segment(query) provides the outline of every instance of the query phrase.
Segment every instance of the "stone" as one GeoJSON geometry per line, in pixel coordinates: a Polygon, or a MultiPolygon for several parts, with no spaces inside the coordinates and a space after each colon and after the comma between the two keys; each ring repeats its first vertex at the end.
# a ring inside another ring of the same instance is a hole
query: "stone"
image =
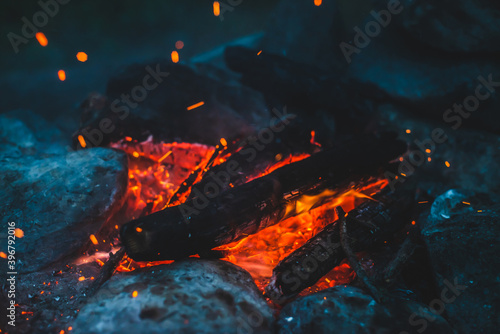
{"type": "Polygon", "coordinates": [[[170,264],[145,268],[128,273],[115,274],[81,309],[73,326],[73,333],[211,333],[270,333],[273,320],[272,312],[255,285],[250,275],[242,269],[226,261],[189,259],[170,264]]]}
{"type": "Polygon", "coordinates": [[[446,313],[451,324],[460,332],[468,333],[491,332],[496,332],[500,325],[500,319],[497,314],[500,307],[500,293],[498,289],[500,280],[498,268],[498,255],[500,251],[500,206],[498,200],[487,195],[459,189],[452,189],[439,196],[432,204],[430,213],[427,218],[418,222],[421,226],[421,234],[428,249],[431,263],[435,274],[440,296],[434,303],[436,308],[445,307],[446,313]]]}
{"type": "MultiPolygon", "coordinates": [[[[127,189],[128,179],[127,157],[122,151],[100,148],[67,153],[64,145],[54,149],[56,144],[46,144],[37,140],[43,133],[31,131],[27,125],[18,119],[2,116],[0,120],[1,134],[0,162],[2,166],[0,177],[0,186],[3,190],[0,194],[0,207],[3,217],[1,224],[2,231],[6,232],[8,222],[15,222],[15,227],[24,231],[24,236],[16,244],[17,271],[25,273],[38,270],[75,252],[88,242],[90,234],[96,233],[102,225],[112,217],[113,213],[121,207],[127,189]]],[[[7,252],[7,242],[0,246],[0,251],[7,252]]]]}
{"type": "Polygon", "coordinates": [[[390,300],[384,303],[378,303],[368,294],[359,288],[351,286],[337,286],[298,299],[285,306],[282,310],[277,321],[278,333],[364,333],[419,333],[425,330],[431,333],[453,333],[452,328],[442,317],[431,312],[428,307],[418,302],[402,299],[390,300]]]}

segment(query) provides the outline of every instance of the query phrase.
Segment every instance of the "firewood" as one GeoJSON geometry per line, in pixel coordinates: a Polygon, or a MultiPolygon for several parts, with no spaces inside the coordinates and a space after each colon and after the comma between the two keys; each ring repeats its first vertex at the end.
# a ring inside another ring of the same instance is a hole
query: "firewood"
{"type": "MultiPolygon", "coordinates": [[[[375,137],[368,136],[345,142],[340,148],[324,151],[298,162],[284,166],[269,174],[239,186],[219,192],[216,184],[212,182],[213,192],[209,195],[199,192],[198,196],[178,206],[169,207],[163,210],[127,223],[121,228],[121,240],[126,249],[128,256],[139,261],[167,260],[178,259],[238,240],[255,233],[282,220],[300,214],[294,204],[303,195],[315,195],[326,189],[339,191],[348,189],[352,183],[363,184],[370,176],[375,176],[394,159],[406,150],[406,144],[390,136],[375,137]]],[[[325,203],[319,200],[311,209],[325,203]]]]}
{"type": "Polygon", "coordinates": [[[333,268],[339,265],[347,257],[356,265],[353,254],[346,254],[342,244],[342,234],[346,234],[346,226],[343,221],[349,225],[349,232],[343,238],[349,240],[347,248],[355,252],[365,251],[383,243],[393,234],[402,228],[409,220],[414,199],[414,191],[410,189],[398,189],[393,193],[387,194],[387,191],[373,196],[374,200],[369,200],[353,210],[344,218],[342,214],[340,219],[328,225],[320,232],[308,241],[301,247],[290,254],[275,267],[269,284],[266,288],[266,295],[277,303],[282,303],[296,296],[304,289],[313,285],[333,268]],[[316,265],[311,267],[311,261],[315,261],[316,265]],[[342,231],[340,224],[344,227],[342,231]]]}

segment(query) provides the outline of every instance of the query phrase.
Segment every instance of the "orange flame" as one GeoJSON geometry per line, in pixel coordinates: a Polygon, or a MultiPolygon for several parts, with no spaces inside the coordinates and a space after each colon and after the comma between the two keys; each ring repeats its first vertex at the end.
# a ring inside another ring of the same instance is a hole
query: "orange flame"
{"type": "MultiPolygon", "coordinates": [[[[231,262],[247,270],[253,277],[258,287],[262,290],[269,281],[274,267],[293,251],[300,247],[323,228],[337,219],[334,208],[341,205],[345,211],[349,211],[382,189],[388,184],[387,180],[372,180],[342,192],[335,189],[328,189],[315,196],[303,196],[297,201],[287,207],[285,219],[277,224],[236,242],[216,248],[226,253],[224,260],[231,262]]],[[[123,150],[131,156],[139,151],[141,158],[129,158],[129,193],[127,197],[127,217],[133,219],[162,209],[169,205],[181,203],[188,197],[172,198],[191,173],[201,169],[205,171],[209,168],[208,163],[215,151],[214,147],[199,144],[179,143],[154,143],[152,137],[142,143],[126,139],[110,146],[123,150]]],[[[314,286],[302,292],[306,294],[339,284],[348,284],[355,275],[347,263],[343,263],[325,276],[314,286]]],[[[265,171],[259,174],[247,176],[246,182],[268,174],[281,167],[308,158],[309,154],[284,157],[279,153],[265,171]]],[[[124,273],[138,268],[173,263],[173,261],[137,262],[125,256],[116,270],[124,273]]],[[[226,152],[214,159],[214,165],[226,161],[232,154],[226,152]]],[[[102,263],[101,258],[106,255],[97,253],[93,255],[94,260],[102,263]]],[[[223,146],[227,145],[227,141],[223,137],[220,142],[223,146]]]]}

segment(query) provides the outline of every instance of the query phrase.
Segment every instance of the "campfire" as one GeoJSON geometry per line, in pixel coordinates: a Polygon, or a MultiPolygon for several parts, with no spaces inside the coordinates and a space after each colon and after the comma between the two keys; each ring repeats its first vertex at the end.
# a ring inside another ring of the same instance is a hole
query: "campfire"
{"type": "Polygon", "coordinates": [[[298,333],[491,333],[498,329],[498,255],[500,142],[498,47],[500,13],[497,5],[461,0],[455,6],[428,1],[217,1],[194,5],[189,2],[154,1],[140,5],[129,2],[71,3],[60,0],[44,0],[30,6],[16,1],[6,18],[7,37],[16,59],[6,56],[2,78],[4,98],[0,115],[1,209],[0,258],[5,278],[0,287],[0,305],[7,315],[0,318],[0,333],[225,333],[248,334],[298,333]]]}

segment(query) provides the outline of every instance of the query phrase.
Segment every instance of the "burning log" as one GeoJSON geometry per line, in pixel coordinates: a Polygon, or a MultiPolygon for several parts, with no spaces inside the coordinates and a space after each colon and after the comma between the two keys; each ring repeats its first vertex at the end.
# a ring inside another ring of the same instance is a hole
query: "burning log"
{"type": "Polygon", "coordinates": [[[280,262],[275,268],[269,284],[266,288],[266,294],[277,303],[281,303],[295,296],[305,289],[313,285],[333,268],[339,265],[348,256],[341,244],[342,231],[344,239],[349,238],[349,249],[355,252],[366,251],[380,244],[404,226],[409,220],[414,199],[414,191],[405,189],[398,189],[392,194],[376,194],[373,199],[363,203],[344,217],[327,226],[315,236],[280,262]],[[339,226],[340,222],[345,220],[350,226],[348,235],[339,226]]]}
{"type": "Polygon", "coordinates": [[[121,230],[121,239],[129,257],[138,261],[175,260],[244,238],[289,217],[294,216],[323,204],[328,198],[322,197],[314,204],[305,208],[296,205],[302,195],[316,195],[329,188],[332,196],[342,190],[347,190],[352,181],[361,184],[406,150],[406,144],[390,136],[376,137],[370,136],[347,142],[340,148],[321,152],[301,161],[284,166],[269,174],[242,185],[220,192],[215,183],[211,184],[213,190],[210,195],[205,196],[200,191],[198,197],[191,198],[186,203],[160,211],[132,221],[124,225],[121,230]]]}

